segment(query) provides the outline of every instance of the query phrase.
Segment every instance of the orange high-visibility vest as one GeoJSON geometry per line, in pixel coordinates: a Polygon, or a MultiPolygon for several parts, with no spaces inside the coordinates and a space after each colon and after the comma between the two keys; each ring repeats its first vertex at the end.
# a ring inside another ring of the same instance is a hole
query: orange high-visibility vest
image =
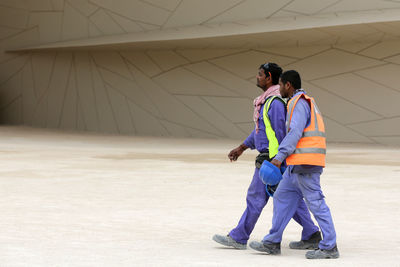
{"type": "Polygon", "coordinates": [[[304,129],[302,136],[298,142],[295,150],[293,154],[286,158],[286,163],[289,165],[313,165],[325,167],[326,144],[326,140],[325,129],[323,121],[322,116],[313,98],[306,95],[303,93],[292,98],[288,103],[288,109],[286,125],[287,131],[288,132],[294,109],[299,99],[302,97],[309,103],[311,110],[311,116],[310,125],[304,129]]]}

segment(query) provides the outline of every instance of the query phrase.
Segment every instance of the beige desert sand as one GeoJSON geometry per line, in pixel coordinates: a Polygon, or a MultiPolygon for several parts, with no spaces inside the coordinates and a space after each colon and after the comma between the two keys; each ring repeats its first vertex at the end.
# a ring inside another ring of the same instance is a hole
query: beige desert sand
{"type": "MultiPolygon", "coordinates": [[[[400,148],[374,145],[328,144],[327,167],[322,177],[322,186],[333,215],[338,237],[338,245],[342,258],[335,260],[312,261],[305,259],[303,251],[293,251],[288,248],[289,241],[299,239],[301,228],[293,221],[289,223],[283,238],[281,256],[266,256],[250,249],[243,251],[224,248],[211,240],[214,233],[226,234],[237,222],[244,209],[246,191],[253,173],[253,160],[257,152],[248,150],[236,163],[230,163],[226,155],[241,140],[210,140],[115,136],[81,133],[70,133],[21,127],[0,127],[1,174],[0,179],[0,266],[400,266],[400,148]]],[[[272,213],[272,201],[266,207],[252,235],[252,240],[260,240],[270,228],[272,213]]]]}

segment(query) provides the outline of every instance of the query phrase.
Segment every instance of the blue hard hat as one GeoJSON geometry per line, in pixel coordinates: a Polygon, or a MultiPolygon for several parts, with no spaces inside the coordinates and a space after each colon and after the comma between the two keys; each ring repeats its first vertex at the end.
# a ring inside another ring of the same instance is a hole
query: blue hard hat
{"type": "Polygon", "coordinates": [[[264,184],[269,185],[277,185],[282,179],[282,175],[281,170],[283,171],[285,170],[282,167],[280,171],[280,169],[268,161],[266,159],[261,166],[259,171],[259,175],[264,184]]]}

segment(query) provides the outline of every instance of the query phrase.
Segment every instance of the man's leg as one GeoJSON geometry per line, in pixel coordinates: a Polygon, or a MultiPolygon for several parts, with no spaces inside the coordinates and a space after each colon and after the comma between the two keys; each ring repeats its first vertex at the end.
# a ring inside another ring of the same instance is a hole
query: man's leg
{"type": "Polygon", "coordinates": [[[305,256],[309,259],[324,259],[339,258],[339,252],[337,248],[336,241],[336,234],[330,210],[325,201],[320,185],[320,173],[312,173],[310,174],[300,174],[298,177],[299,186],[304,196],[307,205],[317,221],[323,234],[323,240],[319,244],[319,249],[312,251],[308,251],[305,256]]]}
{"type": "Polygon", "coordinates": [[[320,173],[312,173],[310,174],[299,174],[298,179],[299,186],[304,196],[307,205],[317,221],[319,225],[323,235],[323,239],[320,243],[319,248],[322,249],[332,249],[336,244],[336,234],[330,210],[325,201],[320,185],[320,173]]]}
{"type": "Polygon", "coordinates": [[[250,247],[255,250],[259,251],[264,252],[271,255],[277,255],[281,253],[280,244],[282,239],[282,235],[284,230],[288,223],[295,213],[298,206],[299,201],[301,197],[301,193],[295,184],[296,180],[293,176],[297,175],[291,173],[291,168],[289,167],[284,174],[282,179],[274,195],[273,201],[274,205],[273,210],[272,227],[270,230],[269,234],[265,236],[262,242],[253,241],[250,243],[250,247]]]}
{"type": "Polygon", "coordinates": [[[310,213],[303,199],[299,199],[299,205],[293,217],[293,219],[303,227],[302,233],[301,240],[307,240],[315,233],[319,231],[319,229],[314,223],[311,218],[310,213]]]}
{"type": "Polygon", "coordinates": [[[251,234],[259,217],[269,198],[266,192],[265,186],[259,177],[259,170],[260,169],[256,168],[254,174],[253,179],[248,189],[246,201],[247,202],[247,206],[238,224],[234,229],[230,231],[229,236],[233,238],[237,242],[244,244],[246,244],[251,234]]]}
{"type": "Polygon", "coordinates": [[[272,227],[268,235],[266,235],[262,241],[264,243],[280,243],[282,239],[282,235],[284,230],[288,223],[295,213],[298,208],[300,200],[302,196],[296,185],[297,181],[295,173],[291,173],[291,168],[290,166],[284,174],[283,178],[278,187],[274,195],[273,202],[274,203],[273,212],[272,227]]]}
{"type": "Polygon", "coordinates": [[[303,250],[310,249],[318,249],[320,240],[322,240],[321,233],[318,228],[311,219],[310,213],[303,199],[300,199],[299,206],[294,215],[293,219],[301,225],[303,226],[302,236],[300,241],[293,241],[288,244],[291,249],[299,249],[303,250]]]}

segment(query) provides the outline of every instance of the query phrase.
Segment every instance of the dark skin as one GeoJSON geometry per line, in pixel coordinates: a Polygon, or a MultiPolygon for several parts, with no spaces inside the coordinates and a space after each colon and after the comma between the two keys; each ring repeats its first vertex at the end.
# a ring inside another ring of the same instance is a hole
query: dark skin
{"type": "MultiPolygon", "coordinates": [[[[273,85],[272,80],[272,78],[268,72],[267,76],[263,68],[260,68],[256,76],[257,84],[258,87],[260,88],[265,92],[269,87],[273,85]]],[[[229,155],[228,153],[228,158],[229,158],[231,162],[237,160],[248,147],[243,143],[242,144],[230,151],[229,155]]]]}
{"type": "MultiPolygon", "coordinates": [[[[290,82],[283,83],[281,79],[279,79],[280,91],[281,96],[284,98],[291,98],[293,95],[295,91],[295,89],[290,82]]],[[[281,167],[282,162],[279,161],[275,159],[274,159],[270,162],[274,165],[279,168],[281,167]]]]}

